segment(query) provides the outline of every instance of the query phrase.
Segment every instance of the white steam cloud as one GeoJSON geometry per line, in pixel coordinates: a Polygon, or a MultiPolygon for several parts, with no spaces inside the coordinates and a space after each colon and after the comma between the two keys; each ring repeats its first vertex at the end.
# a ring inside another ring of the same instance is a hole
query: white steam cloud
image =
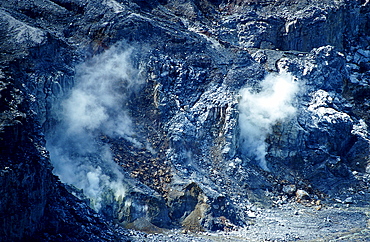
{"type": "Polygon", "coordinates": [[[67,98],[61,104],[59,110],[54,110],[60,116],[60,124],[47,134],[47,147],[50,152],[51,160],[55,168],[54,173],[60,177],[61,181],[83,190],[84,194],[90,199],[92,207],[97,211],[101,209],[103,201],[108,193],[113,193],[116,200],[125,196],[125,185],[122,181],[123,176],[118,165],[113,161],[110,147],[99,140],[100,136],[105,135],[112,137],[129,137],[132,133],[132,123],[125,109],[129,95],[138,88],[142,82],[139,76],[139,71],[133,67],[130,61],[130,51],[121,51],[117,46],[103,53],[80,65],[76,69],[76,84],[67,98]]]}
{"type": "Polygon", "coordinates": [[[295,96],[299,90],[298,83],[294,81],[294,77],[288,73],[285,72],[277,74],[268,74],[261,83],[261,90],[258,92],[253,92],[251,88],[244,88],[240,91],[241,99],[239,103],[239,119],[241,144],[244,153],[250,158],[257,161],[262,169],[269,171],[267,166],[265,157],[267,153],[265,140],[267,136],[272,130],[272,126],[278,122],[290,117],[294,114],[296,110],[292,104],[295,96]]]}

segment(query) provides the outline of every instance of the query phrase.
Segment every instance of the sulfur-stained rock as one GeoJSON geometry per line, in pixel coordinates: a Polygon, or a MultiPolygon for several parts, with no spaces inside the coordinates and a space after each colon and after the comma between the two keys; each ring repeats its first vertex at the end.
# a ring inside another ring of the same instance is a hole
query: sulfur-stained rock
{"type": "Polygon", "coordinates": [[[256,1],[133,0],[123,1],[73,0],[13,1],[0,2],[0,166],[0,211],[0,237],[7,241],[31,240],[52,241],[113,241],[121,232],[112,223],[156,233],[164,228],[182,228],[195,231],[214,230],[232,230],[260,217],[249,211],[251,204],[270,206],[272,194],[278,194],[278,205],[285,206],[294,192],[298,201],[316,197],[335,196],[352,185],[367,194],[370,148],[369,124],[370,20],[368,1],[289,1],[256,1]],[[298,89],[289,100],[289,115],[279,115],[285,111],[275,105],[286,90],[286,86],[277,90],[275,97],[263,82],[266,76],[273,76],[270,87],[287,71],[298,89]],[[245,119],[241,119],[242,88],[255,97],[268,93],[260,103],[250,103],[249,107],[264,107],[262,112],[250,112],[245,119]],[[257,122],[244,134],[241,127],[250,119],[271,120],[267,127],[257,122]],[[68,112],[66,101],[73,94],[80,98],[72,106],[76,112],[68,112]],[[79,88],[83,78],[92,80],[82,94],[79,88]],[[86,172],[85,177],[71,177],[82,170],[86,172]],[[247,136],[253,132],[257,140],[247,140],[247,136]],[[87,110],[96,110],[88,115],[80,115],[87,110]],[[70,126],[79,128],[70,133],[70,126]],[[64,186],[55,175],[68,184],[64,186]],[[104,86],[114,79],[113,85],[104,86]],[[95,86],[107,88],[95,90],[95,86]]]}

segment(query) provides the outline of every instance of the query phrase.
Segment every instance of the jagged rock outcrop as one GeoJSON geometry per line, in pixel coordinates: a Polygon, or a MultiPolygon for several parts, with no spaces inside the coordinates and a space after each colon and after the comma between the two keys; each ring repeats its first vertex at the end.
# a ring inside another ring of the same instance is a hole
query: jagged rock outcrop
{"type": "Polygon", "coordinates": [[[158,232],[165,228],[183,228],[196,231],[213,230],[227,230],[248,224],[249,218],[248,212],[255,202],[269,204],[267,193],[278,193],[282,191],[281,181],[309,191],[313,197],[336,194],[349,186],[368,191],[369,167],[368,101],[370,61],[369,4],[365,1],[282,1],[179,1],[175,0],[159,1],[108,1],[33,0],[0,3],[0,48],[1,112],[1,194],[1,235],[7,242],[30,238],[44,241],[103,240],[119,240],[111,222],[127,227],[158,232]],[[50,162],[45,142],[45,133],[49,145],[67,145],[58,141],[65,130],[55,131],[63,123],[62,104],[77,86],[83,75],[77,70],[83,61],[101,62],[97,69],[109,61],[103,54],[118,50],[131,49],[130,64],[142,81],[133,88],[126,76],[114,83],[116,90],[124,90],[125,95],[109,112],[107,120],[121,111],[129,116],[131,130],[118,136],[104,128],[94,128],[89,134],[94,152],[87,154],[73,153],[73,135],[69,136],[68,147],[57,147],[79,159],[103,159],[99,152],[108,147],[111,162],[119,165],[117,176],[124,185],[125,195],[118,198],[108,192],[101,196],[103,205],[99,215],[85,204],[93,203],[82,187],[73,188],[61,183],[52,172],[57,160],[50,162]],[[260,167],[256,157],[250,155],[241,139],[246,135],[241,127],[240,111],[241,89],[247,86],[251,93],[262,93],[262,81],[269,73],[290,72],[300,87],[292,103],[296,115],[273,122],[263,138],[266,167],[260,167]]]}

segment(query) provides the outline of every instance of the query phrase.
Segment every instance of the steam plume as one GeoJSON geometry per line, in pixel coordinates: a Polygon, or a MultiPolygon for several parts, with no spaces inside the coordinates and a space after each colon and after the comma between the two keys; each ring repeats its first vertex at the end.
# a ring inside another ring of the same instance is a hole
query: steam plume
{"type": "Polygon", "coordinates": [[[269,170],[266,163],[266,145],[265,140],[267,136],[271,131],[273,126],[277,121],[281,121],[293,115],[296,111],[292,104],[293,99],[298,91],[298,84],[294,80],[293,76],[285,72],[283,73],[267,75],[261,83],[261,92],[253,92],[251,88],[244,88],[240,91],[241,97],[239,105],[239,118],[241,142],[242,147],[245,154],[252,159],[256,160],[259,164],[261,168],[267,171],[269,170]]]}
{"type": "Polygon", "coordinates": [[[62,181],[83,190],[84,194],[91,200],[91,206],[97,211],[101,210],[102,202],[107,193],[113,193],[116,200],[125,195],[125,186],[122,182],[123,176],[118,166],[112,159],[110,147],[102,142],[99,137],[105,135],[112,137],[129,137],[132,133],[132,123],[125,109],[129,95],[142,83],[139,77],[139,71],[132,66],[130,60],[130,51],[121,51],[117,46],[76,67],[76,84],[69,95],[54,112],[58,113],[61,120],[59,125],[47,135],[47,146],[50,152],[51,160],[55,168],[54,173],[59,176],[62,181]]]}

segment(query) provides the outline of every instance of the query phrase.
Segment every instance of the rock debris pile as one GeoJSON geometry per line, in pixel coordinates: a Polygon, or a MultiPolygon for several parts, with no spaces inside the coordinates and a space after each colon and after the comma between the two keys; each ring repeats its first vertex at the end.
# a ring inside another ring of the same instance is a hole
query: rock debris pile
{"type": "Polygon", "coordinates": [[[256,240],[293,241],[318,239],[362,241],[369,238],[368,218],[370,167],[370,115],[370,5],[368,1],[346,0],[277,0],[273,1],[179,0],[32,0],[0,2],[0,97],[1,101],[0,150],[0,237],[5,241],[215,241],[227,239],[231,241],[256,240]],[[82,98],[78,91],[84,78],[91,81],[82,98]],[[79,102],[72,105],[67,103],[77,94],[79,102]],[[282,77],[289,80],[278,86],[282,77]],[[128,53],[122,62],[120,53],[128,53]],[[55,150],[64,152],[56,157],[55,150]]]}

